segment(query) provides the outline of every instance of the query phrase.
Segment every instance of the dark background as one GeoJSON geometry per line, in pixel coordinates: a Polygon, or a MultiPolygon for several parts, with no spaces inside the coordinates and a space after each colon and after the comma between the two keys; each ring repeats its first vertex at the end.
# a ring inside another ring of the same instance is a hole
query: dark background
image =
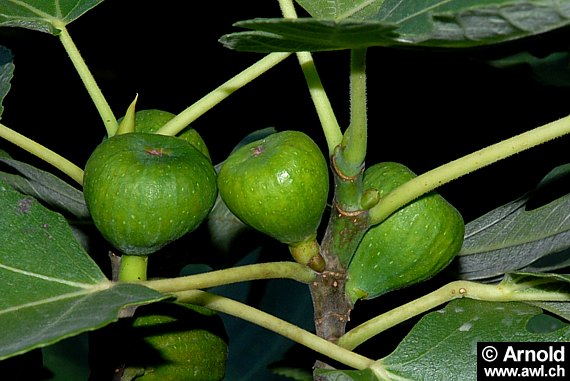
{"type": "MultiPolygon", "coordinates": [[[[570,114],[569,87],[540,84],[529,67],[499,69],[488,65],[487,61],[523,51],[543,56],[553,51],[568,51],[568,30],[563,30],[527,40],[482,49],[457,51],[429,51],[374,48],[368,52],[369,151],[366,162],[398,161],[421,173],[493,143],[570,114]]],[[[107,0],[67,27],[118,118],[122,116],[135,95],[139,94],[138,108],[158,108],[177,113],[263,56],[228,50],[216,41],[221,35],[235,31],[232,22],[257,17],[279,17],[276,1],[234,2],[205,2],[191,7],[174,1],[157,3],[147,0],[124,2],[107,0]]],[[[11,91],[5,99],[2,123],[36,140],[82,166],[91,152],[104,136],[105,130],[98,114],[58,39],[51,35],[18,29],[2,28],[0,32],[0,44],[12,49],[16,69],[11,91]]],[[[302,73],[294,57],[290,58],[236,93],[196,121],[194,125],[207,143],[214,162],[221,162],[246,133],[271,126],[281,130],[292,129],[306,131],[324,148],[325,142],[302,73]]],[[[564,137],[485,168],[442,187],[440,191],[469,221],[525,193],[555,166],[568,163],[568,137],[564,137]]],[[[314,54],[317,67],[342,127],[348,124],[348,51],[314,54]]],[[[51,170],[48,166],[5,141],[0,141],[0,147],[15,157],[51,170]]],[[[395,297],[391,303],[398,306],[403,301],[395,297]]]]}

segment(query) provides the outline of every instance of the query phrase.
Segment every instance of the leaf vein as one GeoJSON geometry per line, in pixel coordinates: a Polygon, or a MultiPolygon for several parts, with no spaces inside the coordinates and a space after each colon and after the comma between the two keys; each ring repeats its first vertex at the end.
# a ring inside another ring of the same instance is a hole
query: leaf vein
{"type": "Polygon", "coordinates": [[[53,282],[79,288],[86,289],[90,289],[95,285],[86,283],[71,281],[66,280],[52,277],[24,270],[2,264],[0,264],[0,268],[3,269],[20,274],[40,279],[50,282],[53,282]]]}
{"type": "Polygon", "coordinates": [[[79,291],[70,293],[62,294],[49,298],[43,299],[36,301],[27,303],[20,305],[16,305],[6,309],[0,310],[0,315],[17,311],[27,308],[31,308],[55,302],[85,295],[87,295],[94,292],[101,291],[109,287],[111,282],[108,282],[108,284],[104,284],[92,286],[88,289],[84,289],[79,291]]]}

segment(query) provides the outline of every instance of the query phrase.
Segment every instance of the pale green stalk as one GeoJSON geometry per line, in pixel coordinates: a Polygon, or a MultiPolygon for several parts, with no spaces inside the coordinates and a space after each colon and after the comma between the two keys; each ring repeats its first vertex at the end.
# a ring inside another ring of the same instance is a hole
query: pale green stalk
{"type": "Polygon", "coordinates": [[[561,292],[532,292],[512,286],[500,284],[496,285],[484,284],[467,281],[455,281],[444,286],[439,289],[369,320],[351,330],[338,340],[338,344],[344,348],[352,350],[369,339],[394,326],[451,300],[464,297],[477,300],[499,302],[522,301],[559,301],[563,302],[570,301],[570,294],[561,292]]]}
{"type": "Polygon", "coordinates": [[[305,330],[295,325],[245,304],[227,298],[202,291],[196,290],[178,292],[175,294],[178,302],[189,303],[206,307],[210,309],[236,317],[265,328],[339,362],[352,368],[359,369],[364,369],[373,365],[374,361],[368,358],[350,351],[339,346],[305,330]]]}
{"type": "Polygon", "coordinates": [[[355,176],[360,172],[366,156],[367,142],[367,115],[366,72],[366,49],[359,49],[351,50],[350,92],[351,116],[350,124],[344,135],[341,153],[342,165],[338,159],[337,164],[341,164],[343,168],[339,168],[345,176],[355,176]]]}
{"type": "MultiPolygon", "coordinates": [[[[319,76],[312,56],[310,52],[298,52],[297,57],[304,74],[309,90],[312,99],[324,133],[329,152],[329,156],[333,154],[335,147],[339,145],[342,141],[342,133],[331,104],[325,91],[319,76]]],[[[285,18],[297,18],[297,14],[295,10],[292,0],[279,0],[281,11],[285,18]]]]}
{"type": "Polygon", "coordinates": [[[108,136],[113,136],[118,127],[117,121],[112,111],[79,51],[67,30],[64,24],[54,22],[54,26],[60,30],[59,38],[74,66],[98,111],[104,123],[108,136]]]}
{"type": "Polygon", "coordinates": [[[147,281],[148,256],[129,255],[122,254],[121,259],[118,280],[122,282],[130,282],[147,281]]]}
{"type": "Polygon", "coordinates": [[[247,68],[203,97],[176,116],[159,129],[157,133],[165,135],[176,135],[190,124],[216,105],[228,97],[237,90],[243,87],[287,58],[292,53],[271,53],[247,68]]]}
{"type": "Polygon", "coordinates": [[[241,266],[182,277],[153,280],[145,281],[145,286],[163,293],[168,293],[188,290],[193,289],[201,289],[239,282],[254,280],[284,278],[295,280],[304,283],[310,283],[315,279],[316,273],[306,266],[293,262],[275,262],[254,264],[241,266]]]}
{"type": "Polygon", "coordinates": [[[412,201],[420,196],[433,190],[440,186],[467,174],[515,154],[570,133],[570,115],[563,118],[497,143],[450,162],[423,174],[396,188],[382,199],[378,204],[369,211],[370,224],[376,224],[381,222],[401,207],[412,201]]]}
{"type": "Polygon", "coordinates": [[[16,145],[55,167],[74,180],[81,185],[83,181],[83,170],[73,163],[42,145],[11,129],[0,123],[0,137],[16,145]]]}

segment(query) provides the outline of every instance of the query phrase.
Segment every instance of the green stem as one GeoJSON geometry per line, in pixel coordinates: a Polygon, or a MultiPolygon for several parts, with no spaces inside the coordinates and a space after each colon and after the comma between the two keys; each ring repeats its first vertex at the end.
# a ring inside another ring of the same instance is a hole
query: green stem
{"type": "MultiPolygon", "coordinates": [[[[307,85],[323,130],[329,151],[329,156],[333,154],[335,147],[339,145],[342,141],[342,133],[334,112],[318,73],[312,56],[310,52],[298,52],[296,55],[306,80],[307,85]]],[[[298,18],[292,0],[279,0],[281,11],[285,18],[298,18]]]]}
{"type": "Polygon", "coordinates": [[[344,135],[341,153],[337,161],[341,171],[345,176],[354,176],[358,174],[363,166],[366,154],[367,144],[367,120],[366,87],[366,49],[356,49],[351,51],[350,90],[351,114],[351,119],[350,124],[344,135]]]}
{"type": "Polygon", "coordinates": [[[315,278],[315,272],[306,266],[293,262],[269,262],[242,266],[182,277],[146,281],[144,285],[163,293],[167,293],[183,291],[193,289],[201,289],[239,282],[254,280],[282,278],[292,279],[304,283],[311,283],[315,278]]]}
{"type": "Polygon", "coordinates": [[[190,124],[216,105],[228,97],[237,90],[243,87],[287,58],[292,53],[271,53],[247,68],[218,87],[190,106],[160,128],[157,132],[164,135],[176,135],[190,124]]]}
{"type": "Polygon", "coordinates": [[[375,361],[340,347],[305,330],[295,325],[282,320],[274,316],[254,308],[250,306],[224,297],[197,290],[186,291],[175,293],[178,302],[189,303],[203,306],[216,311],[237,317],[267,329],[294,341],[343,364],[356,369],[364,369],[370,367],[375,361]]]}
{"type": "Polygon", "coordinates": [[[398,187],[387,195],[374,207],[369,212],[370,224],[377,224],[381,222],[401,207],[422,195],[431,191],[440,186],[469,173],[515,154],[570,133],[570,115],[563,118],[497,143],[450,162],[423,174],[398,187]]]}
{"type": "Polygon", "coordinates": [[[562,292],[529,292],[525,289],[518,293],[516,287],[510,287],[502,284],[494,285],[465,281],[456,281],[448,284],[435,291],[378,316],[352,329],[339,339],[338,344],[344,348],[352,350],[369,339],[394,326],[451,300],[464,297],[477,300],[498,302],[521,301],[570,301],[570,295],[562,292]]]}
{"type": "Polygon", "coordinates": [[[146,281],[147,279],[148,256],[127,255],[123,254],[121,257],[120,268],[118,278],[119,281],[124,282],[131,282],[146,281]]]}
{"type": "Polygon", "coordinates": [[[329,152],[329,156],[334,152],[334,148],[342,142],[342,133],[338,122],[319,76],[311,54],[308,52],[298,52],[297,57],[303,71],[309,91],[311,97],[325,136],[329,152]]]}
{"type": "Polygon", "coordinates": [[[55,27],[60,30],[59,38],[72,62],[77,72],[82,80],[104,123],[108,136],[113,136],[118,127],[117,121],[112,111],[79,51],[68,32],[65,25],[58,23],[55,27]]]}
{"type": "Polygon", "coordinates": [[[83,181],[83,170],[73,163],[42,145],[11,129],[0,123],[0,137],[7,140],[43,160],[58,169],[81,185],[83,181]]]}

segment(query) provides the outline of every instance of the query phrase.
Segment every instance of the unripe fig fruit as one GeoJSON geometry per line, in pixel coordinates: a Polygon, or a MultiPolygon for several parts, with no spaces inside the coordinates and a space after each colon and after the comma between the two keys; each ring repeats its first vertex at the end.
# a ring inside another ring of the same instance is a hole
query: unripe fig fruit
{"type": "Polygon", "coordinates": [[[170,136],[142,133],[129,133],[114,136],[102,142],[94,151],[86,163],[84,175],[84,196],[95,225],[109,242],[124,254],[133,255],[148,255],[196,228],[205,218],[213,206],[217,194],[216,173],[210,161],[187,141],[170,136]]]}
{"type": "MultiPolygon", "coordinates": [[[[175,114],[169,112],[156,109],[147,109],[143,110],[140,110],[135,113],[135,132],[152,133],[156,133],[159,129],[176,116],[175,114]]],[[[205,142],[197,131],[191,127],[187,127],[175,136],[187,141],[210,159],[210,154],[205,142]]],[[[121,118],[119,122],[123,119],[121,118]]]]}
{"type": "MultiPolygon", "coordinates": [[[[381,223],[370,228],[363,237],[349,266],[346,292],[353,302],[359,299],[371,299],[393,290],[414,284],[432,277],[448,265],[461,248],[464,236],[464,222],[460,213],[442,197],[435,192],[430,192],[400,209],[381,223]]],[[[413,172],[403,165],[391,161],[374,165],[367,169],[364,174],[364,187],[377,189],[380,193],[380,204],[387,193],[416,176],[413,172]]]]}
{"type": "Polygon", "coordinates": [[[137,309],[136,316],[132,325],[129,352],[127,357],[128,367],[143,368],[145,374],[135,379],[142,381],[216,381],[224,379],[228,351],[227,338],[221,319],[216,315],[206,316],[198,313],[183,305],[159,303],[156,307],[151,305],[137,309]]]}
{"type": "Polygon", "coordinates": [[[310,137],[300,131],[282,131],[243,146],[233,152],[223,164],[218,175],[218,183],[220,195],[232,213],[248,225],[284,243],[291,245],[314,239],[326,205],[329,187],[328,165],[320,149],[310,137]]]}

